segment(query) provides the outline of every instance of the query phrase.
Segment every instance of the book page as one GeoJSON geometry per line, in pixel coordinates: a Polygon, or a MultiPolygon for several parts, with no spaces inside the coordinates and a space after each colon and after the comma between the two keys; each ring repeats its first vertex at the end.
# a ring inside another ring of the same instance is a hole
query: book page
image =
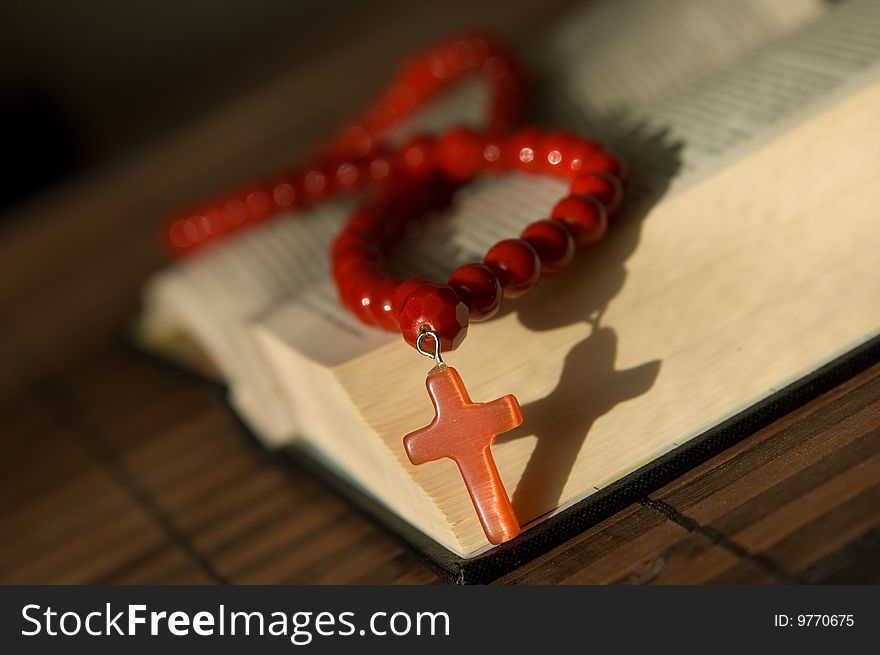
{"type": "Polygon", "coordinates": [[[545,49],[540,50],[534,64],[542,91],[551,94],[562,89],[570,92],[580,113],[599,119],[610,114],[639,112],[666,97],[680,92],[696,79],[733,63],[744,53],[796,30],[817,17],[825,9],[822,0],[736,0],[714,0],[695,2],[691,0],[665,0],[658,2],[639,0],[615,0],[611,2],[587,2],[575,7],[548,39],[545,49]]]}
{"type": "MultiPolygon", "coordinates": [[[[874,0],[853,0],[830,7],[819,16],[807,5],[781,19],[777,38],[760,40],[754,33],[721,10],[712,17],[682,8],[680,3],[636,3],[646,11],[634,20],[640,26],[642,20],[681,20],[694,26],[695,36],[713,40],[715,45],[702,44],[701,49],[690,49],[676,38],[648,38],[649,44],[632,50],[628,73],[618,80],[619,70],[604,71],[602,59],[590,55],[590,35],[588,22],[583,40],[561,40],[559,60],[592,62],[584,67],[600,69],[582,77],[566,71],[556,75],[562,81],[546,83],[544,111],[552,123],[572,126],[579,131],[601,134],[630,160],[660,176],[675,177],[675,187],[692,183],[690,176],[712,166],[714,160],[753,139],[755,134],[798,114],[874,64],[880,57],[880,13],[874,0]],[[652,151],[641,148],[644,140],[661,133],[668,142],[681,146],[675,170],[668,170],[669,161],[651,162],[652,151]],[[701,57],[672,73],[670,63],[698,51],[701,57]],[[730,39],[736,37],[757,42],[751,49],[737,51],[730,39]],[[662,49],[664,42],[671,55],[650,55],[654,49],[662,49]],[[813,18],[803,24],[794,19],[806,15],[813,18]],[[609,77],[608,86],[595,83],[609,77]]],[[[749,7],[757,14],[795,8],[798,3],[723,3],[727,9],[749,7]]],[[[684,2],[692,10],[695,3],[684,2]]]]}

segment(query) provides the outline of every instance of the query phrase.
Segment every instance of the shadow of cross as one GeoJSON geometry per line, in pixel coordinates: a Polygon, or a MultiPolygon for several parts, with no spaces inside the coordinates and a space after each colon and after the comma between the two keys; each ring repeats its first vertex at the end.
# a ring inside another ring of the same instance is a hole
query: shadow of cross
{"type": "Polygon", "coordinates": [[[404,445],[410,461],[415,465],[443,458],[450,458],[457,464],[489,543],[498,544],[510,540],[520,532],[520,526],[498,472],[490,447],[498,435],[518,427],[523,421],[519,404],[514,396],[507,395],[486,403],[473,403],[456,369],[441,364],[434,367],[427,376],[426,385],[435,409],[435,417],[429,425],[405,436],[404,445]]]}

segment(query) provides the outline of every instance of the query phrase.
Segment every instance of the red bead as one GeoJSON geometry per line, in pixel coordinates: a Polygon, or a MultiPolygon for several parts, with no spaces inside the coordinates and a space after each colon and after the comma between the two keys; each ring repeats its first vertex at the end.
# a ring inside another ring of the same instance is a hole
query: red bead
{"type": "Polygon", "coordinates": [[[474,177],[481,167],[483,154],[483,149],[481,141],[473,131],[467,128],[459,127],[448,131],[438,139],[436,146],[436,156],[439,165],[448,178],[455,181],[467,181],[474,177]]]}
{"type": "Polygon", "coordinates": [[[366,127],[371,133],[376,134],[384,132],[394,127],[399,122],[399,117],[397,112],[394,107],[384,101],[380,100],[369,109],[366,114],[364,120],[366,127]]]}
{"type": "Polygon", "coordinates": [[[477,68],[483,64],[486,60],[494,46],[490,41],[490,36],[483,34],[472,34],[465,40],[461,42],[462,46],[466,49],[465,59],[469,68],[477,68]]]}
{"type": "Polygon", "coordinates": [[[241,199],[233,198],[224,202],[222,210],[223,219],[228,226],[236,226],[245,222],[248,217],[247,209],[245,204],[241,199]]]}
{"type": "Polygon", "coordinates": [[[408,115],[417,107],[418,101],[416,90],[408,83],[404,81],[399,81],[390,85],[385,95],[385,102],[396,110],[399,116],[404,116],[408,115]]]}
{"type": "Polygon", "coordinates": [[[182,220],[182,232],[185,239],[194,244],[198,244],[209,236],[204,226],[204,221],[202,215],[193,215],[182,220]]]}
{"type": "Polygon", "coordinates": [[[409,293],[398,316],[398,321],[403,338],[414,348],[418,338],[424,329],[433,329],[440,337],[442,351],[454,350],[466,336],[468,322],[468,309],[449,286],[438,285],[430,283],[425,283],[409,293]]]}
{"type": "Polygon", "coordinates": [[[349,269],[357,267],[366,267],[377,270],[380,259],[380,248],[381,242],[372,226],[377,222],[376,216],[366,208],[362,208],[351,216],[347,222],[345,228],[333,242],[330,250],[332,274],[337,281],[346,274],[349,269]]]}
{"type": "Polygon", "coordinates": [[[583,170],[586,172],[602,172],[609,173],[616,176],[620,179],[624,179],[625,173],[622,163],[618,158],[604,151],[600,150],[592,153],[584,159],[583,170]]]}
{"type": "Polygon", "coordinates": [[[245,205],[247,209],[249,222],[258,222],[263,220],[269,216],[272,210],[272,200],[270,196],[271,190],[260,188],[251,190],[245,194],[245,205]]]}
{"type": "Polygon", "coordinates": [[[538,151],[538,155],[540,159],[540,168],[542,171],[555,176],[561,176],[565,177],[569,175],[566,169],[566,154],[572,142],[572,138],[567,134],[563,132],[552,132],[544,137],[541,141],[538,151]]]}
{"type": "Polygon", "coordinates": [[[330,178],[322,167],[315,167],[306,171],[303,176],[302,187],[305,202],[312,204],[323,201],[330,196],[333,190],[330,178]]]}
{"type": "Polygon", "coordinates": [[[428,63],[431,73],[435,78],[442,79],[451,77],[457,72],[458,64],[455,58],[454,52],[445,45],[438,47],[431,52],[429,56],[428,63]]]}
{"type": "Polygon", "coordinates": [[[395,315],[399,315],[410,293],[426,284],[432,284],[429,280],[422,278],[411,278],[400,283],[397,288],[392,297],[392,310],[395,315]]]}
{"type": "Polygon", "coordinates": [[[510,166],[509,154],[507,149],[506,140],[503,136],[495,134],[490,134],[483,139],[482,164],[483,169],[492,173],[499,173],[506,172],[510,166]]]}
{"type": "Polygon", "coordinates": [[[503,291],[499,280],[489,267],[483,264],[473,263],[461,266],[454,271],[448,279],[448,284],[455,292],[461,301],[468,307],[470,320],[475,321],[487,320],[496,314],[500,307],[503,296],[503,291]]]}
{"type": "Polygon", "coordinates": [[[397,314],[394,310],[393,305],[393,298],[396,291],[400,285],[400,281],[395,279],[386,279],[379,283],[372,291],[371,313],[375,323],[384,329],[395,332],[398,328],[397,314]]]}
{"type": "Polygon", "coordinates": [[[280,210],[293,206],[299,202],[299,193],[295,186],[290,182],[286,181],[280,181],[273,186],[272,191],[272,199],[277,209],[280,210]]]}
{"type": "Polygon", "coordinates": [[[577,249],[581,250],[592,246],[599,242],[604,236],[607,226],[607,218],[603,207],[600,202],[590,196],[582,195],[572,195],[561,200],[553,209],[551,213],[551,218],[564,224],[569,230],[574,238],[577,249]]]}
{"type": "Polygon", "coordinates": [[[333,147],[337,152],[343,156],[359,157],[364,156],[369,152],[373,144],[373,140],[370,133],[363,125],[358,124],[354,124],[346,127],[342,130],[337,138],[333,147]]]}
{"type": "Polygon", "coordinates": [[[217,208],[210,208],[203,212],[201,218],[202,228],[209,238],[218,236],[222,234],[226,231],[227,224],[222,210],[217,208]]]}
{"type": "Polygon", "coordinates": [[[376,152],[368,159],[367,168],[370,178],[375,182],[383,182],[388,178],[391,171],[392,155],[383,151],[376,152]]]}
{"type": "Polygon", "coordinates": [[[542,220],[533,223],[526,227],[520,237],[534,248],[540,258],[543,277],[552,276],[563,270],[571,261],[575,253],[575,242],[570,232],[565,226],[558,222],[550,220],[542,220]]]}
{"type": "Polygon", "coordinates": [[[407,175],[419,179],[423,179],[433,174],[436,170],[437,164],[434,153],[434,142],[432,138],[425,136],[419,136],[412,139],[401,148],[399,161],[401,168],[407,175]]]}
{"type": "Polygon", "coordinates": [[[193,244],[186,234],[184,228],[184,219],[180,219],[175,217],[167,221],[167,226],[162,232],[165,248],[170,254],[174,255],[186,252],[193,244]]]}
{"type": "Polygon", "coordinates": [[[339,281],[345,278],[355,269],[364,269],[375,270],[377,263],[377,255],[364,248],[350,248],[339,253],[334,257],[331,266],[331,270],[334,280],[339,281]]]}
{"type": "Polygon", "coordinates": [[[405,62],[399,74],[400,83],[404,84],[411,89],[415,99],[415,106],[419,105],[425,101],[427,97],[435,91],[436,82],[430,70],[427,59],[423,57],[421,58],[413,58],[405,62]]]}
{"type": "Polygon", "coordinates": [[[380,281],[375,272],[369,268],[363,267],[348,270],[345,277],[338,282],[338,286],[341,300],[357,317],[362,322],[368,325],[376,324],[371,307],[373,300],[373,293],[380,281]]]}
{"type": "Polygon", "coordinates": [[[210,236],[203,227],[203,217],[196,210],[170,219],[167,228],[164,232],[166,237],[165,245],[172,254],[179,254],[193,251],[199,248],[210,236]]]}
{"type": "Polygon", "coordinates": [[[516,298],[523,295],[532,289],[537,283],[541,274],[541,265],[538,254],[530,244],[520,239],[507,239],[499,242],[492,246],[484,258],[484,262],[498,278],[502,286],[505,298],[516,298]]]}
{"type": "Polygon", "coordinates": [[[571,184],[570,191],[571,195],[591,195],[604,205],[607,214],[611,216],[618,208],[622,197],[622,188],[618,179],[610,173],[598,172],[592,172],[578,176],[571,184]]]}
{"type": "Polygon", "coordinates": [[[564,168],[569,176],[576,175],[586,172],[585,165],[585,161],[595,153],[601,149],[598,143],[584,139],[575,139],[568,147],[565,154],[565,163],[564,168]]]}
{"type": "Polygon", "coordinates": [[[507,154],[513,169],[525,172],[539,172],[543,170],[539,158],[538,151],[542,138],[541,132],[535,128],[525,128],[515,133],[509,140],[507,148],[507,154]]]}
{"type": "MultiPolygon", "coordinates": [[[[508,58],[500,54],[495,54],[487,59],[482,67],[483,72],[489,79],[494,81],[497,88],[512,80],[516,80],[519,76],[516,68],[508,58]]],[[[509,92],[505,89],[505,93],[499,93],[496,97],[497,100],[498,95],[509,96],[509,92]]]]}
{"type": "Polygon", "coordinates": [[[366,247],[367,243],[361,234],[351,230],[345,229],[335,238],[331,245],[330,252],[331,260],[344,251],[351,249],[361,249],[366,247]]]}
{"type": "Polygon", "coordinates": [[[368,174],[364,165],[351,161],[346,161],[339,164],[333,168],[336,188],[343,193],[355,193],[363,189],[368,180],[368,174]]]}

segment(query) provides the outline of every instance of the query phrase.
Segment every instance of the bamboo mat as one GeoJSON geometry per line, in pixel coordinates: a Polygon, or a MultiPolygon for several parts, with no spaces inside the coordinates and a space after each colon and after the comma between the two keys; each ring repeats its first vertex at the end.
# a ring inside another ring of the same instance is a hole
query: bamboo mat
{"type": "MultiPolygon", "coordinates": [[[[316,131],[322,134],[361,104],[395,59],[416,43],[462,26],[437,8],[423,10],[424,34],[409,33],[401,39],[394,23],[334,43],[320,70],[299,65],[277,84],[234,101],[194,125],[85,178],[43,195],[0,222],[0,583],[434,583],[438,579],[404,547],[305,473],[265,452],[240,425],[215,388],[129,349],[123,341],[125,326],[137,311],[139,291],[146,277],[164,264],[156,246],[156,220],[169,208],[296,160],[316,131]],[[366,68],[350,86],[333,84],[354,60],[366,68]],[[369,59],[358,56],[366,51],[383,53],[369,59]],[[377,48],[391,42],[398,51],[377,48]]],[[[507,583],[687,583],[880,582],[880,366],[875,366],[503,579],[507,583]]],[[[500,32],[522,43],[548,11],[531,3],[513,3],[500,32]]]]}

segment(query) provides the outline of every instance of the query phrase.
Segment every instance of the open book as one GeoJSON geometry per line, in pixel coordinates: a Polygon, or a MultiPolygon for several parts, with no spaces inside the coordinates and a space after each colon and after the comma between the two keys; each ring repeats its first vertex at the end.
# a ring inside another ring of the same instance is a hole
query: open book
{"type": "MultiPolygon", "coordinates": [[[[466,343],[445,358],[462,373],[475,402],[514,393],[523,407],[524,425],[498,439],[492,453],[525,531],[654,461],[870,339],[880,331],[880,41],[880,3],[865,0],[824,5],[809,0],[668,2],[589,2],[543,38],[544,47],[528,62],[538,77],[532,119],[602,137],[629,161],[631,172],[626,207],[601,247],[578,259],[564,276],[543,282],[529,297],[508,303],[496,319],[471,326],[466,343]]],[[[233,406],[269,447],[298,446],[393,513],[458,556],[470,559],[490,549],[453,461],[443,460],[414,467],[406,459],[401,438],[434,416],[423,382],[432,363],[402,343],[400,337],[364,326],[339,307],[325,254],[352,201],[340,201],[264,225],[218,244],[156,275],[147,286],[140,335],[150,347],[225,380],[233,406]]],[[[566,189],[559,181],[512,176],[480,182],[459,192],[450,209],[422,223],[395,264],[405,273],[443,279],[459,264],[478,260],[490,245],[545,215],[566,189]]],[[[486,98],[480,85],[465,83],[410,124],[409,131],[475,121],[486,98]]]]}

